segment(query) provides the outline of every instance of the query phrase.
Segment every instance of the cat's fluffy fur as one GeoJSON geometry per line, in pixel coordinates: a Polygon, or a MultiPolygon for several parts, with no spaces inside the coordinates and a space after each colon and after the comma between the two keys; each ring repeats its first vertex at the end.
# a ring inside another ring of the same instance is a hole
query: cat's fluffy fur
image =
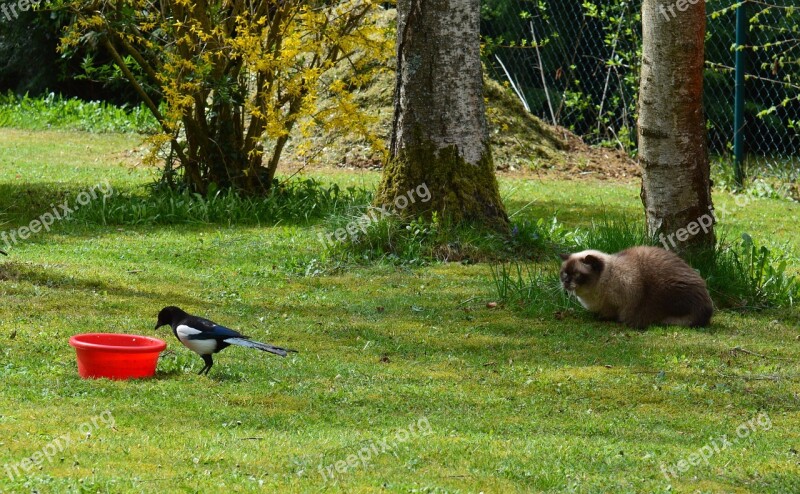
{"type": "Polygon", "coordinates": [[[690,266],[674,253],[660,248],[639,246],[614,254],[608,254],[594,250],[588,250],[568,255],[562,255],[561,282],[565,290],[576,295],[581,304],[587,309],[598,314],[603,319],[618,321],[635,328],[644,328],[652,324],[670,324],[686,326],[708,326],[713,312],[713,305],[704,280],[690,266]]]}

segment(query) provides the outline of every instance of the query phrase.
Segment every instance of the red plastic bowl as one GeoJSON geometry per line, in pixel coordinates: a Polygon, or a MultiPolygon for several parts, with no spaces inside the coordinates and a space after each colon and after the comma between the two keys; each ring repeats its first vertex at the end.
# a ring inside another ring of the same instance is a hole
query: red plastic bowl
{"type": "Polygon", "coordinates": [[[83,378],[98,378],[125,379],[153,377],[159,355],[166,347],[166,341],[146,336],[108,333],[90,333],[75,335],[70,338],[68,343],[76,349],[78,370],[79,375],[83,378]]]}

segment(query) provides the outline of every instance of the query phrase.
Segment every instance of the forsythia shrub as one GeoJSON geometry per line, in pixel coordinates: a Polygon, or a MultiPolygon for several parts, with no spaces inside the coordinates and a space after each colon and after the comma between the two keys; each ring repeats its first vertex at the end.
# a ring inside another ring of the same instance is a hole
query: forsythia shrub
{"type": "MultiPolygon", "coordinates": [[[[392,25],[386,21],[379,2],[371,0],[192,1],[182,0],[147,1],[143,0],[105,1],[58,0],[49,7],[73,12],[74,19],[62,38],[62,50],[72,50],[84,45],[103,47],[109,53],[121,75],[127,79],[159,122],[161,132],[149,138],[153,146],[152,161],[163,160],[163,181],[174,186],[179,181],[196,192],[231,187],[253,194],[270,190],[281,154],[294,129],[307,138],[317,127],[359,133],[376,145],[383,145],[367,131],[366,117],[355,105],[351,94],[387,68],[393,49],[392,25]],[[323,94],[331,104],[318,104],[323,94]]],[[[311,151],[309,138],[299,145],[301,155],[311,151]]]]}

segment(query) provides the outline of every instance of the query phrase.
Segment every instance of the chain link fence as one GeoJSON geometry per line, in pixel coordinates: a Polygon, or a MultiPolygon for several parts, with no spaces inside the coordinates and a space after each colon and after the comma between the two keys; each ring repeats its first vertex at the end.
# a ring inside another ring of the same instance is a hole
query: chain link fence
{"type": "MultiPolygon", "coordinates": [[[[509,84],[530,111],[546,121],[569,128],[590,143],[621,147],[634,155],[636,149],[636,111],[641,43],[641,0],[625,2],[586,0],[482,0],[482,31],[486,61],[491,76],[509,84]]],[[[779,169],[786,180],[796,181],[800,164],[800,7],[795,0],[744,1],[747,24],[747,41],[743,44],[746,63],[744,143],[749,163],[754,170],[758,166],[779,169]]],[[[732,0],[708,0],[707,6],[705,102],[711,154],[720,162],[731,162],[734,125],[736,8],[739,4],[732,0]]]]}

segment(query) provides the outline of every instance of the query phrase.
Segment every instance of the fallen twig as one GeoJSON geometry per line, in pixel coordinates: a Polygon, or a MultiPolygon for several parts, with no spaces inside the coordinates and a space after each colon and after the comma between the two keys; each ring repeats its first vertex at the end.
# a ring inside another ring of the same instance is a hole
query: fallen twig
{"type": "Polygon", "coordinates": [[[766,359],[783,360],[791,361],[792,359],[781,357],[771,356],[758,353],[748,350],[739,346],[737,346],[728,351],[732,354],[738,353],[742,353],[766,359]]]}
{"type": "Polygon", "coordinates": [[[760,374],[748,375],[726,374],[720,374],[721,377],[730,378],[736,378],[745,380],[750,381],[770,381],[777,382],[783,379],[793,381],[797,380],[799,376],[782,376],[774,374],[760,374]]]}
{"type": "Polygon", "coordinates": [[[457,308],[462,306],[478,298],[475,296],[473,296],[463,301],[456,306],[457,308]]]}

